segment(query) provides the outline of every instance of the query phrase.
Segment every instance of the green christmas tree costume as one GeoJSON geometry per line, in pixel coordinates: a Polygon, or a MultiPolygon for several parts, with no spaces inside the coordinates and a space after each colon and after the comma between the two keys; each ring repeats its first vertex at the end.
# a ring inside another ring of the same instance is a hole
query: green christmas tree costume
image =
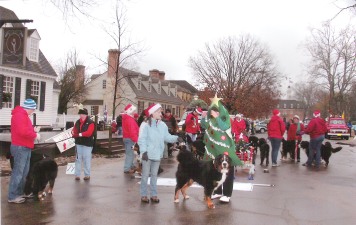
{"type": "Polygon", "coordinates": [[[218,155],[227,152],[231,159],[234,166],[242,166],[243,164],[237,156],[235,150],[235,143],[232,137],[231,130],[231,125],[230,116],[228,112],[224,106],[220,102],[221,98],[217,98],[215,94],[215,97],[211,99],[211,104],[208,110],[207,117],[201,120],[201,126],[206,129],[204,137],[205,151],[204,159],[208,160],[213,159],[218,155]],[[219,112],[219,116],[215,118],[211,116],[211,110],[213,109],[219,112]]]}

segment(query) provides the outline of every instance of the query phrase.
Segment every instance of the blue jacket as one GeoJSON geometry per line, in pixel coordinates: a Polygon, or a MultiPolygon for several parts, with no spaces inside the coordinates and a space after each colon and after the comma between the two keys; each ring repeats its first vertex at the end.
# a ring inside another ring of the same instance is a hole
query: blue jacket
{"type": "Polygon", "coordinates": [[[172,135],[168,132],[168,128],[166,124],[159,120],[152,119],[151,127],[147,122],[141,124],[139,134],[138,143],[140,150],[141,158],[143,153],[147,152],[148,158],[151,160],[159,161],[163,156],[165,142],[172,143],[176,142],[179,136],[172,135]]]}

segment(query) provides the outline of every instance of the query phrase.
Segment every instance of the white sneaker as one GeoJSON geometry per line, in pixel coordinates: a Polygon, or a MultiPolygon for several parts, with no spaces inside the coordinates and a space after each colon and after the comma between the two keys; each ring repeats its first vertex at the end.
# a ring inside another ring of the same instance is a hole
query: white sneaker
{"type": "Polygon", "coordinates": [[[223,195],[220,199],[220,201],[228,203],[230,201],[230,197],[224,196],[223,195]]]}
{"type": "Polygon", "coordinates": [[[272,167],[278,167],[280,165],[276,164],[272,164],[272,167]]]}
{"type": "Polygon", "coordinates": [[[213,194],[211,197],[211,199],[214,199],[219,198],[223,195],[219,194],[213,194]]]}
{"type": "Polygon", "coordinates": [[[18,197],[12,200],[8,200],[9,203],[21,203],[25,202],[26,199],[22,197],[18,197]]]}

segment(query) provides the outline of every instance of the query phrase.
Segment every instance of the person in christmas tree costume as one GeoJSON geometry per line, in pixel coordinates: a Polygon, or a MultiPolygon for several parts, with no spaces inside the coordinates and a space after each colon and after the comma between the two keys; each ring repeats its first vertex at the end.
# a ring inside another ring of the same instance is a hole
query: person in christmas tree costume
{"type": "Polygon", "coordinates": [[[217,189],[212,197],[212,199],[220,197],[220,201],[229,202],[232,194],[233,189],[234,173],[234,166],[242,166],[243,164],[237,156],[235,150],[235,143],[232,136],[231,131],[231,125],[229,113],[220,101],[222,99],[215,94],[214,98],[211,98],[211,104],[205,117],[204,115],[201,122],[201,126],[206,129],[204,137],[205,151],[204,159],[206,160],[213,159],[217,156],[221,154],[228,154],[232,160],[232,164],[227,177],[224,183],[217,189]]]}

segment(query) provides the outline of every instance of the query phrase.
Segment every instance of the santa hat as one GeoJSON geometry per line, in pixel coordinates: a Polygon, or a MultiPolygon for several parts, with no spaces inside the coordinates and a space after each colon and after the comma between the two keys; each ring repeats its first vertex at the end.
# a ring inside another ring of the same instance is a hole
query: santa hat
{"type": "Polygon", "coordinates": [[[273,111],[273,115],[278,116],[280,115],[280,111],[278,109],[274,109],[273,111]]]}
{"type": "Polygon", "coordinates": [[[240,114],[236,114],[236,117],[241,118],[242,118],[242,115],[240,114]]]}
{"type": "Polygon", "coordinates": [[[146,109],[148,113],[148,115],[151,115],[155,112],[160,108],[162,108],[162,107],[158,102],[157,104],[153,104],[146,109]]]}
{"type": "Polygon", "coordinates": [[[202,109],[199,107],[195,109],[195,113],[196,111],[200,116],[203,112],[202,109]]]}
{"type": "Polygon", "coordinates": [[[320,117],[320,110],[315,110],[313,114],[314,117],[320,117]]]}
{"type": "Polygon", "coordinates": [[[294,115],[293,119],[296,118],[299,120],[300,120],[300,117],[298,115],[294,115]]]}
{"type": "Polygon", "coordinates": [[[136,107],[131,104],[129,104],[124,108],[125,112],[125,113],[130,114],[132,114],[136,109],[136,107]]]}

